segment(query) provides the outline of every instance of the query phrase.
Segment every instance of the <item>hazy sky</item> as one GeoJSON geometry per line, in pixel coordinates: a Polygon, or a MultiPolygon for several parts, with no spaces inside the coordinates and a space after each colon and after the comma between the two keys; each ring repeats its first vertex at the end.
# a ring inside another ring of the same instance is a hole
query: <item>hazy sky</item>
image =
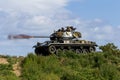
{"type": "Polygon", "coordinates": [[[38,39],[18,40],[8,40],[7,37],[10,34],[19,34],[38,35],[50,35],[53,31],[59,29],[57,28],[63,27],[69,25],[75,26],[78,32],[79,31],[83,34],[82,39],[89,40],[97,42],[98,45],[107,44],[105,43],[112,42],[116,44],[116,45],[120,47],[119,41],[120,27],[120,0],[1,0],[0,3],[0,36],[0,54],[15,55],[27,55],[28,52],[33,52],[32,46],[33,46],[38,42],[42,42],[46,39],[38,39]]]}

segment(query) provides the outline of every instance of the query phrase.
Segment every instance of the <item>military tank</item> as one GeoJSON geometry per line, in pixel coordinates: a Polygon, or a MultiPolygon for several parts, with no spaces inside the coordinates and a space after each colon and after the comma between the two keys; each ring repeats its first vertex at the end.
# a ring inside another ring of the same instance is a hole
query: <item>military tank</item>
{"type": "Polygon", "coordinates": [[[38,43],[34,46],[32,46],[36,49],[34,50],[37,55],[42,55],[57,54],[58,52],[58,50],[63,50],[61,51],[70,50],[78,54],[82,53],[86,53],[95,52],[96,50],[97,43],[96,45],[96,43],[92,41],[82,40],[80,39],[82,36],[80,32],[79,32],[75,30],[77,29],[72,26],[67,26],[67,27],[59,29],[53,33],[49,36],[30,36],[22,34],[15,36],[9,36],[9,39],[13,39],[12,38],[16,39],[20,39],[27,38],[27,39],[32,38],[50,38],[50,40],[48,41],[42,42],[44,43],[36,42],[38,43]]]}

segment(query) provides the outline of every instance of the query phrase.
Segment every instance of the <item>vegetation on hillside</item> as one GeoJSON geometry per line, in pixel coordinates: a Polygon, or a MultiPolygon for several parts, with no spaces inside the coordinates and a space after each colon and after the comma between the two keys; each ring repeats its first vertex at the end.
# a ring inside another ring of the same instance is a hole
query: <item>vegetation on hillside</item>
{"type": "Polygon", "coordinates": [[[21,76],[22,80],[119,80],[120,78],[120,52],[114,44],[110,43],[107,43],[109,44],[100,47],[100,49],[104,52],[99,52],[87,54],[75,54],[74,52],[68,51],[65,52],[59,51],[58,55],[53,55],[55,54],[48,56],[37,56],[33,54],[28,54],[28,55],[24,60],[22,64],[22,74],[21,76]]]}
{"type": "Polygon", "coordinates": [[[103,46],[100,46],[100,50],[101,48],[102,52],[97,52],[86,54],[75,54],[74,52],[70,51],[64,51],[66,52],[58,51],[60,52],[56,55],[54,54],[47,56],[36,56],[36,55],[31,53],[27,55],[24,59],[14,58],[8,57],[7,59],[9,63],[10,64],[0,64],[1,65],[0,68],[0,80],[119,80],[120,78],[120,51],[113,43],[109,43],[103,46]],[[23,61],[21,63],[21,74],[20,76],[16,76],[12,71],[13,70],[13,66],[12,65],[19,61],[23,61]]]}

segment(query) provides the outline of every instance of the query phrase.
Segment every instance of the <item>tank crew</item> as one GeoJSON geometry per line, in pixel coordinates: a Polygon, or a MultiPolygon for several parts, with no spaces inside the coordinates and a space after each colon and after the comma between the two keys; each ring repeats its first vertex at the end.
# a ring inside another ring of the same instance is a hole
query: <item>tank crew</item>
{"type": "Polygon", "coordinates": [[[67,26],[66,29],[66,31],[70,31],[68,32],[74,31],[77,29],[72,26],[67,26]]]}
{"type": "Polygon", "coordinates": [[[60,30],[59,28],[57,32],[61,32],[61,28],[60,30]]]}
{"type": "Polygon", "coordinates": [[[71,32],[72,30],[69,25],[68,27],[67,25],[66,30],[66,31],[71,32]]]}
{"type": "Polygon", "coordinates": [[[70,26],[70,27],[73,31],[77,29],[72,27],[74,26],[70,26]]]}
{"type": "Polygon", "coordinates": [[[62,26],[61,31],[64,32],[65,32],[64,28],[62,26]]]}

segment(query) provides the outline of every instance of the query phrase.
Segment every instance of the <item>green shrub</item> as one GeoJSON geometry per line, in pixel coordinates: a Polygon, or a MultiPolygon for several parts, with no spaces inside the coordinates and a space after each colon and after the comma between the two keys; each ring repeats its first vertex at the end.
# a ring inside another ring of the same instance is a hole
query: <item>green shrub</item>
{"type": "Polygon", "coordinates": [[[103,46],[98,47],[104,52],[109,52],[110,54],[114,54],[119,51],[117,47],[117,45],[116,47],[113,43],[109,43],[103,46]]]}
{"type": "Polygon", "coordinates": [[[0,64],[0,80],[20,80],[12,71],[13,69],[11,64],[0,64]]]}
{"type": "Polygon", "coordinates": [[[103,64],[100,68],[100,72],[102,77],[103,77],[107,80],[119,80],[120,78],[120,73],[117,69],[116,66],[108,64],[103,64]]]}

